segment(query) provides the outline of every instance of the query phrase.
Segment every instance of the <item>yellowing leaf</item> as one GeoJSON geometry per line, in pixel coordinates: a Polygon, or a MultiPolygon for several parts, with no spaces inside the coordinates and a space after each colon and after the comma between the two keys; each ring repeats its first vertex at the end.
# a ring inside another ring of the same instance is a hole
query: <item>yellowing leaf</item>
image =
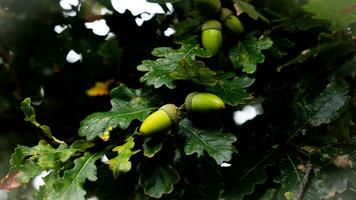
{"type": "Polygon", "coordinates": [[[108,95],[109,93],[109,85],[114,82],[114,79],[110,79],[104,82],[96,82],[94,86],[87,90],[86,93],[89,96],[101,96],[108,95]]]}

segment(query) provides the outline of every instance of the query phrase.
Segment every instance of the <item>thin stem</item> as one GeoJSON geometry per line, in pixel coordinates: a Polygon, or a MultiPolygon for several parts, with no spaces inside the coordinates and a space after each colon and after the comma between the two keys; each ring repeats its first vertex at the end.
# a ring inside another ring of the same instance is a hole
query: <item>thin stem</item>
{"type": "Polygon", "coordinates": [[[308,184],[310,174],[312,170],[313,166],[309,161],[306,165],[306,172],[303,179],[302,183],[300,184],[298,192],[296,196],[296,200],[302,200],[302,198],[307,182],[308,184]]]}

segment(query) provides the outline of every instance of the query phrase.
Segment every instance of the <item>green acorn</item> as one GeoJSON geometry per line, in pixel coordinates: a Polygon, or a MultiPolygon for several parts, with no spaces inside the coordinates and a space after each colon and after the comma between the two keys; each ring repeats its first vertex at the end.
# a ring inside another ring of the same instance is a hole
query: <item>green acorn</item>
{"type": "Polygon", "coordinates": [[[222,34],[221,30],[222,30],[221,24],[219,21],[215,20],[209,20],[204,23],[202,27],[202,43],[204,48],[212,52],[214,55],[217,54],[222,45],[222,34]]]}
{"type": "Polygon", "coordinates": [[[166,131],[174,124],[178,123],[180,119],[180,112],[178,107],[172,104],[167,104],[161,107],[156,111],[149,115],[143,122],[140,127],[139,131],[141,134],[146,136],[161,132],[166,131]]]}
{"type": "Polygon", "coordinates": [[[203,112],[219,110],[220,110],[226,107],[223,100],[219,97],[213,94],[209,93],[204,93],[194,92],[187,95],[187,96],[184,104],[186,109],[186,110],[191,111],[203,112]]]}
{"type": "Polygon", "coordinates": [[[226,8],[222,8],[220,15],[220,19],[227,28],[231,31],[238,34],[238,33],[242,33],[244,30],[244,28],[240,20],[234,15],[232,11],[226,8]]]}
{"type": "Polygon", "coordinates": [[[195,5],[200,11],[202,13],[208,16],[212,16],[216,15],[220,12],[221,8],[221,2],[218,0],[195,0],[195,5]]]}

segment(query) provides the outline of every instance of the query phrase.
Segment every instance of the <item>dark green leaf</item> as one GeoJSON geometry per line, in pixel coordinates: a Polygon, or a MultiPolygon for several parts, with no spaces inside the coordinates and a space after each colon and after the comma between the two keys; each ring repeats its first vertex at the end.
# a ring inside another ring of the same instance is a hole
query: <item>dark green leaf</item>
{"type": "Polygon", "coordinates": [[[266,154],[253,155],[258,152],[251,153],[253,152],[244,152],[242,156],[235,162],[232,163],[232,166],[228,168],[229,174],[225,176],[228,178],[228,182],[226,183],[226,187],[224,191],[220,196],[220,200],[242,200],[247,195],[252,194],[255,190],[256,185],[260,184],[265,183],[267,179],[267,175],[265,169],[266,167],[274,165],[273,152],[266,154]]]}
{"type": "Polygon", "coordinates": [[[131,121],[137,119],[142,121],[153,111],[158,108],[153,106],[153,97],[139,89],[135,90],[129,88],[122,84],[116,88],[111,91],[111,101],[112,107],[111,111],[95,113],[90,115],[83,120],[80,125],[79,134],[81,136],[85,136],[88,140],[92,140],[99,135],[103,140],[107,140],[110,136],[110,131],[114,128],[119,127],[122,129],[126,129],[130,125],[131,121]]]}
{"type": "Polygon", "coordinates": [[[304,175],[301,171],[297,169],[297,166],[302,163],[300,163],[295,160],[293,160],[287,155],[288,157],[289,158],[281,162],[280,167],[279,167],[281,172],[279,176],[275,177],[274,182],[279,183],[281,187],[278,192],[278,198],[281,199],[288,199],[293,200],[296,196],[297,193],[299,189],[299,185],[300,185],[303,179],[304,175]]]}
{"type": "Polygon", "coordinates": [[[313,18],[317,19],[321,19],[329,21],[332,29],[337,31],[344,30],[348,27],[353,23],[356,23],[356,12],[355,5],[356,5],[354,0],[340,0],[336,1],[332,0],[309,0],[308,3],[303,6],[303,9],[306,11],[314,14],[313,18]]]}
{"type": "Polygon", "coordinates": [[[174,80],[178,78],[180,80],[184,79],[186,80],[190,78],[189,76],[182,78],[182,65],[179,69],[179,66],[183,64],[188,63],[191,68],[190,70],[195,73],[191,80],[197,82],[199,79],[199,75],[202,74],[203,76],[211,74],[210,70],[204,67],[202,62],[196,60],[196,57],[202,57],[207,58],[212,56],[210,52],[204,49],[199,47],[199,43],[195,37],[191,37],[179,43],[181,45],[181,49],[173,49],[169,47],[164,47],[156,48],[152,51],[152,55],[158,57],[162,57],[154,61],[150,60],[145,60],[136,68],[140,71],[147,72],[141,78],[140,80],[147,83],[148,85],[152,85],[156,88],[162,87],[164,85],[169,88],[172,89],[176,87],[174,80]],[[176,73],[176,78],[170,75],[176,73]],[[174,71],[179,70],[178,73],[174,71]]]}
{"type": "Polygon", "coordinates": [[[207,88],[207,90],[215,94],[223,99],[225,103],[234,106],[244,103],[246,99],[252,98],[251,97],[251,96],[245,89],[253,84],[255,80],[251,78],[247,77],[235,77],[231,80],[229,76],[227,80],[220,76],[218,80],[218,84],[212,87],[207,88]]]}
{"type": "Polygon", "coordinates": [[[318,126],[322,124],[326,124],[329,123],[338,117],[339,115],[338,111],[349,101],[350,97],[347,95],[349,91],[347,83],[340,81],[334,81],[329,83],[321,94],[311,102],[309,106],[312,111],[313,115],[310,122],[313,126],[318,126]]]}
{"type": "Polygon", "coordinates": [[[152,169],[146,169],[142,171],[141,175],[139,180],[144,189],[144,193],[147,195],[151,197],[157,198],[161,198],[163,194],[168,194],[172,192],[173,190],[173,185],[179,181],[179,175],[175,169],[170,166],[166,166],[160,165],[152,169]]]}
{"type": "Polygon", "coordinates": [[[259,18],[263,20],[268,23],[269,23],[269,20],[261,14],[255,10],[255,7],[241,0],[234,0],[235,4],[235,8],[237,9],[237,14],[239,15],[243,13],[245,13],[255,20],[257,20],[259,18]]]}
{"type": "Polygon", "coordinates": [[[231,160],[232,155],[235,151],[235,147],[231,144],[237,140],[235,136],[229,133],[224,133],[220,131],[209,130],[201,129],[194,127],[192,123],[187,119],[183,119],[179,124],[180,132],[187,137],[184,147],[184,150],[187,156],[196,153],[199,157],[204,155],[205,150],[211,158],[212,157],[216,162],[216,163],[220,165],[224,162],[231,160]]]}
{"type": "Polygon", "coordinates": [[[132,150],[134,147],[135,143],[134,142],[134,138],[132,137],[130,137],[126,139],[126,143],[120,146],[115,147],[113,150],[114,151],[118,153],[118,154],[115,158],[111,159],[108,161],[109,167],[113,172],[114,176],[117,177],[120,173],[124,173],[130,171],[131,167],[131,163],[129,160],[131,156],[138,152],[139,151],[132,151],[132,150]]]}
{"type": "Polygon", "coordinates": [[[302,51],[299,55],[287,62],[282,65],[278,66],[277,71],[281,71],[283,68],[288,66],[297,64],[305,62],[307,59],[315,57],[319,54],[323,52],[331,49],[336,47],[336,46],[340,44],[337,42],[328,42],[319,45],[315,47],[312,47],[308,49],[302,51]]]}
{"type": "Polygon", "coordinates": [[[144,156],[151,158],[152,157],[162,149],[163,144],[164,143],[160,142],[157,144],[151,144],[152,139],[150,138],[145,138],[144,145],[143,143],[144,156]]]}
{"type": "Polygon", "coordinates": [[[261,52],[261,51],[269,48],[272,46],[273,42],[270,38],[263,36],[258,39],[256,37],[249,35],[248,37],[241,42],[239,42],[237,46],[233,48],[230,49],[229,56],[235,68],[241,68],[243,72],[250,73],[254,73],[256,70],[257,64],[263,62],[265,57],[264,56],[261,52]]]}

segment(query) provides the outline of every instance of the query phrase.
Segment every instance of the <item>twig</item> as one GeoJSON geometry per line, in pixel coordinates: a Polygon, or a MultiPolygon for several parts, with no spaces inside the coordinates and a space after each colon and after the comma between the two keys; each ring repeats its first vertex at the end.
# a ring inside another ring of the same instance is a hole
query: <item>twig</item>
{"type": "Polygon", "coordinates": [[[313,166],[309,161],[306,165],[306,172],[303,178],[303,180],[300,185],[299,188],[298,192],[296,196],[296,200],[302,200],[302,198],[304,191],[305,188],[307,183],[308,183],[309,177],[312,170],[313,166]]]}

